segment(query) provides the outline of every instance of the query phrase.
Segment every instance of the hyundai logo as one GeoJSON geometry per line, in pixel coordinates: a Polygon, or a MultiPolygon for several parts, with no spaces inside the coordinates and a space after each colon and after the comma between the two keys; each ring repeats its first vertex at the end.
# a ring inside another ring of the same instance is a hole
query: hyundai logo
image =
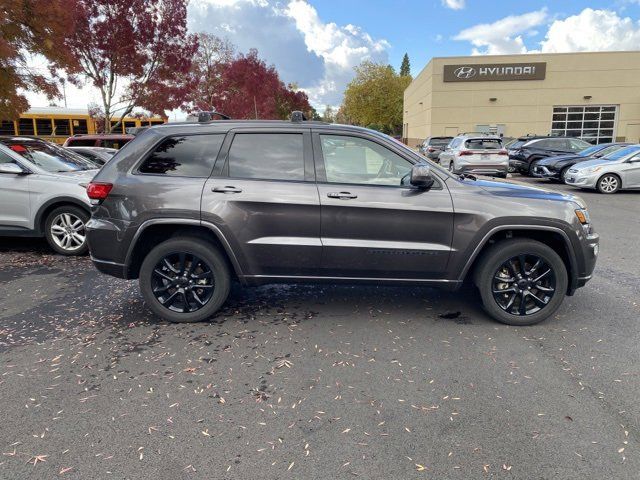
{"type": "Polygon", "coordinates": [[[474,67],[464,66],[465,67],[460,67],[456,69],[455,68],[454,74],[457,78],[464,79],[469,79],[475,76],[476,74],[476,70],[474,67]]]}

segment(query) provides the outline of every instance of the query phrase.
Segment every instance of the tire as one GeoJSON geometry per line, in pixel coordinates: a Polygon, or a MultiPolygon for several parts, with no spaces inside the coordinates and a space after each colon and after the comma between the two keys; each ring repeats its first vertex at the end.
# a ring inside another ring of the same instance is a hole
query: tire
{"type": "Polygon", "coordinates": [[[542,159],[538,157],[533,159],[529,162],[529,166],[527,172],[527,176],[532,177],[533,175],[534,168],[536,167],[538,161],[542,159]]]}
{"type": "Polygon", "coordinates": [[[178,237],[166,241],[153,248],[145,258],[140,269],[139,282],[141,291],[145,301],[154,314],[168,321],[177,323],[201,321],[211,317],[225,302],[229,294],[231,282],[230,269],[224,256],[211,244],[205,241],[189,237],[178,237]],[[163,263],[166,258],[169,264],[163,263]],[[167,265],[171,265],[174,269],[170,269],[167,265]]]}
{"type": "Polygon", "coordinates": [[[90,217],[89,213],[79,207],[71,205],[66,205],[54,209],[47,217],[45,221],[45,236],[47,241],[51,247],[56,253],[67,256],[77,256],[86,254],[88,250],[85,227],[90,217]]]}
{"type": "Polygon", "coordinates": [[[611,194],[615,193],[620,190],[621,184],[621,178],[614,174],[604,174],[597,182],[596,187],[599,193],[606,194],[611,194]]]}
{"type": "Polygon", "coordinates": [[[562,169],[559,174],[559,181],[564,184],[566,184],[566,175],[568,171],[571,166],[567,166],[562,169]]]}
{"type": "Polygon", "coordinates": [[[544,320],[554,313],[561,304],[566,294],[568,283],[568,273],[563,261],[555,251],[543,243],[528,239],[513,239],[499,242],[489,248],[482,256],[476,269],[475,282],[479,290],[485,311],[494,319],[507,325],[524,326],[536,324],[544,320]],[[520,267],[522,258],[524,258],[524,270],[520,267]],[[530,280],[542,277],[535,283],[530,280]],[[524,298],[524,309],[520,308],[524,298]],[[509,267],[504,266],[511,261],[509,267]],[[548,268],[549,272],[542,276],[548,268]],[[537,264],[538,259],[541,263],[537,264]]]}

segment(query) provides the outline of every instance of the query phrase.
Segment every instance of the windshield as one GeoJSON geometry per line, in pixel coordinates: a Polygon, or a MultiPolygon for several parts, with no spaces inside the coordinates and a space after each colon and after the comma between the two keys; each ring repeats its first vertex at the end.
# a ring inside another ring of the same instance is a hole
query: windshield
{"type": "Polygon", "coordinates": [[[62,148],[54,144],[41,141],[24,139],[26,140],[15,139],[4,142],[8,147],[32,163],[46,171],[51,173],[79,171],[97,169],[96,165],[74,152],[62,148]]]}
{"type": "Polygon", "coordinates": [[[622,159],[630,155],[640,152],[640,145],[633,145],[616,151],[600,158],[600,160],[613,161],[622,159]]]}
{"type": "Polygon", "coordinates": [[[596,145],[585,149],[579,152],[578,155],[585,157],[591,156],[592,155],[608,147],[601,145],[596,145]]]}

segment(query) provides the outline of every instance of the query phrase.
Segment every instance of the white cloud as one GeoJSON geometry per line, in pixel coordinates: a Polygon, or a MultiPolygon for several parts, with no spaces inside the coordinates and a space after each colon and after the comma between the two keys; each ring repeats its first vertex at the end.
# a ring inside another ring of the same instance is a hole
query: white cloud
{"type": "Polygon", "coordinates": [[[548,18],[547,9],[543,9],[519,15],[507,16],[493,23],[481,24],[463,30],[454,37],[455,40],[465,40],[470,42],[474,47],[472,51],[473,55],[482,54],[496,55],[505,54],[526,53],[527,49],[523,40],[523,35],[530,34],[533,28],[546,22],[548,18]]]}
{"type": "Polygon", "coordinates": [[[563,20],[556,20],[551,24],[541,45],[541,51],[546,52],[602,51],[621,50],[635,50],[640,49],[640,22],[635,22],[629,17],[622,18],[615,12],[608,10],[596,10],[587,8],[578,14],[569,17],[563,20]]]}
{"type": "Polygon", "coordinates": [[[465,4],[466,0],[441,0],[443,5],[448,8],[455,10],[459,10],[465,8],[465,4]]]}
{"type": "Polygon", "coordinates": [[[373,38],[358,26],[349,24],[343,25],[323,21],[314,7],[302,0],[292,0],[282,3],[276,0],[200,0],[190,4],[189,12],[190,28],[191,32],[204,31],[228,38],[240,51],[245,52],[252,48],[257,48],[261,57],[268,63],[274,63],[284,82],[295,82],[308,93],[311,103],[318,108],[327,104],[339,106],[346,85],[354,75],[353,67],[368,59],[387,63],[389,44],[385,40],[373,38]]]}
{"type": "Polygon", "coordinates": [[[322,59],[324,63],[324,76],[317,85],[307,87],[312,102],[318,104],[339,104],[345,87],[353,75],[353,68],[364,60],[387,61],[387,50],[390,46],[386,39],[375,40],[359,27],[351,24],[341,27],[334,23],[324,23],[319,17],[315,8],[303,0],[292,0],[284,10],[284,14],[294,20],[297,29],[302,33],[307,49],[322,59]]]}

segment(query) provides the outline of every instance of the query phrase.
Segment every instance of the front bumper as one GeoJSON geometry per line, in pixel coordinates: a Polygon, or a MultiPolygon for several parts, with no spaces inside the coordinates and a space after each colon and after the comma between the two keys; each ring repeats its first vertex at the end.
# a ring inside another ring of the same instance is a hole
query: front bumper
{"type": "Polygon", "coordinates": [[[528,171],[529,166],[527,162],[522,160],[511,158],[509,161],[509,166],[513,168],[516,172],[525,173],[529,172],[528,171]]]}
{"type": "Polygon", "coordinates": [[[539,178],[559,179],[559,172],[554,171],[549,169],[548,167],[538,165],[533,168],[533,176],[539,178]]]}
{"type": "Polygon", "coordinates": [[[579,172],[572,172],[570,169],[565,176],[565,183],[568,185],[574,186],[582,188],[591,188],[595,190],[598,178],[598,174],[582,174],[579,172]]]}

